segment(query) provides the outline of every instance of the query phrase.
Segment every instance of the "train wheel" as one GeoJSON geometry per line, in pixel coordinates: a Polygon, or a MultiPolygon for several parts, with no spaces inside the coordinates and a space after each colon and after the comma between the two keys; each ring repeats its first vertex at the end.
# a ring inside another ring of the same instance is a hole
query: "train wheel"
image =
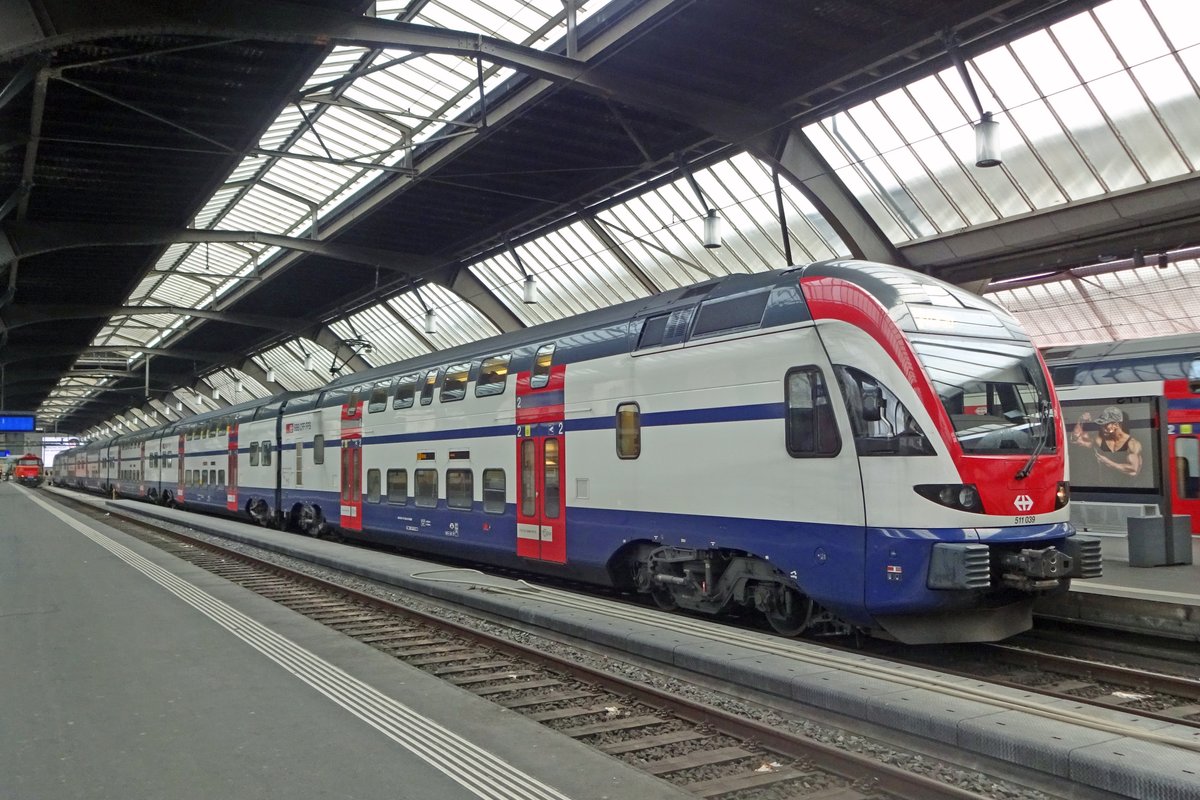
{"type": "Polygon", "coordinates": [[[764,614],[772,629],[781,635],[790,637],[797,636],[807,628],[810,622],[813,608],[812,600],[793,589],[781,586],[775,586],[767,599],[764,610],[764,614]]]}
{"type": "Polygon", "coordinates": [[[323,523],[323,519],[320,510],[308,503],[302,505],[297,513],[296,520],[297,526],[302,533],[311,536],[317,536],[321,531],[323,523]]]}
{"type": "Polygon", "coordinates": [[[668,611],[673,611],[678,609],[678,605],[670,588],[662,586],[656,586],[650,590],[651,597],[658,608],[668,611]]]}
{"type": "Polygon", "coordinates": [[[270,522],[270,509],[266,501],[260,498],[252,501],[248,504],[247,509],[249,516],[259,525],[263,527],[268,527],[270,522]]]}

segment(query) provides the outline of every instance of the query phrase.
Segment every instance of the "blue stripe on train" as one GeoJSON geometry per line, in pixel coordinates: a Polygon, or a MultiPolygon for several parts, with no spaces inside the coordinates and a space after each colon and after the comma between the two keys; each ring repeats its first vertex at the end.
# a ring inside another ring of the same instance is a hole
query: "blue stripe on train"
{"type": "MultiPolygon", "coordinates": [[[[366,538],[455,557],[609,583],[607,565],[612,555],[631,542],[650,542],[687,547],[730,547],[766,558],[785,574],[793,575],[810,594],[852,624],[871,625],[870,616],[935,611],[962,594],[927,590],[925,583],[932,542],[1044,542],[1065,538],[1070,532],[1069,524],[1059,523],[1006,528],[936,529],[860,528],[856,526],[573,507],[566,510],[567,565],[556,565],[516,557],[515,507],[508,504],[502,514],[484,514],[479,501],[469,510],[448,508],[444,499],[435,507],[417,507],[410,497],[408,504],[364,503],[362,512],[366,538]]],[[[303,501],[320,504],[328,518],[336,522],[339,500],[335,492],[284,491],[285,509],[303,501]]]]}

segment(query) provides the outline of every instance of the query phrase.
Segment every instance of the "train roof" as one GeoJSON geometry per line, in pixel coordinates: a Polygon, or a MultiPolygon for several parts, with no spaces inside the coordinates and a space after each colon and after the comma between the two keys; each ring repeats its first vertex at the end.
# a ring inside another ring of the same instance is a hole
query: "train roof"
{"type": "Polygon", "coordinates": [[[1042,353],[1056,385],[1084,385],[1182,379],[1200,380],[1200,333],[1185,334],[1114,342],[1045,348],[1042,353]]]}
{"type": "Polygon", "coordinates": [[[600,309],[405,360],[342,376],[333,380],[316,393],[366,384],[401,373],[479,358],[482,354],[509,352],[559,340],[570,335],[613,326],[709,300],[798,281],[803,268],[789,267],[760,273],[727,275],[659,294],[600,309]]]}

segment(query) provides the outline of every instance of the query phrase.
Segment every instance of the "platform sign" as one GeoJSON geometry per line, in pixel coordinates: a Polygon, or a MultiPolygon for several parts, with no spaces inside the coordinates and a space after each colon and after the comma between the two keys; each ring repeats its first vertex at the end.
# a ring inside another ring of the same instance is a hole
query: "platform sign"
{"type": "Polygon", "coordinates": [[[10,456],[10,450],[6,449],[0,449],[0,458],[6,458],[10,456]]]}
{"type": "Polygon", "coordinates": [[[35,414],[21,413],[0,412],[0,431],[27,432],[31,432],[35,430],[35,414]]]}

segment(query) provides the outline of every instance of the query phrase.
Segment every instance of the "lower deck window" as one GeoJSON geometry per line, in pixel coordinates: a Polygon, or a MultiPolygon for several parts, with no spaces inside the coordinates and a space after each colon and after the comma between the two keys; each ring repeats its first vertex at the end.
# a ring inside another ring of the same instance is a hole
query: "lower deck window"
{"type": "Polygon", "coordinates": [[[484,469],[482,478],[483,482],[483,508],[486,513],[503,513],[506,508],[506,477],[504,469],[484,469]]]}
{"type": "Polygon", "coordinates": [[[407,470],[403,469],[389,469],[387,473],[387,502],[390,504],[397,504],[402,505],[407,504],[408,496],[408,479],[407,470]]]}
{"type": "Polygon", "coordinates": [[[414,471],[415,505],[423,507],[436,507],[438,498],[438,475],[436,469],[418,469],[414,471]]]}
{"type": "Polygon", "coordinates": [[[367,471],[367,502],[372,503],[379,503],[381,500],[381,470],[372,468],[367,471]]]}
{"type": "Polygon", "coordinates": [[[447,505],[452,508],[471,509],[473,498],[473,471],[465,469],[449,469],[446,474],[447,480],[447,505]]]}

